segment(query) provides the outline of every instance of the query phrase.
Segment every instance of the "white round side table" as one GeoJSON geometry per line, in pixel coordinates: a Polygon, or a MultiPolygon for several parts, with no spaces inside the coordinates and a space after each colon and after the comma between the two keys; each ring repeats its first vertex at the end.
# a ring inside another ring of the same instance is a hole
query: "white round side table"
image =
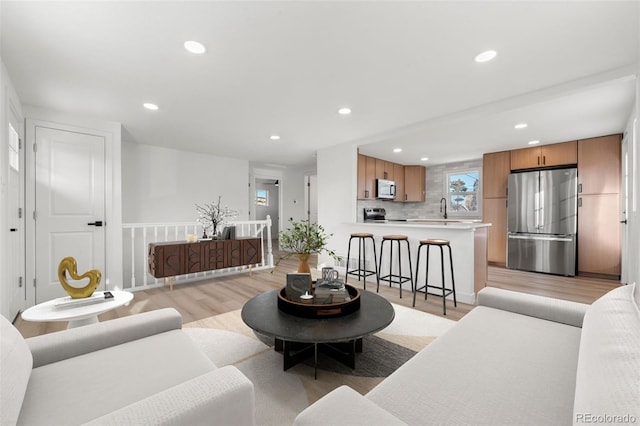
{"type": "MultiPolygon", "coordinates": [[[[61,321],[69,321],[67,328],[73,328],[98,322],[98,315],[127,304],[133,299],[133,293],[125,291],[112,290],[113,298],[94,303],[76,306],[62,306],[61,303],[70,299],[67,297],[50,300],[31,307],[25,310],[21,315],[24,320],[38,322],[61,321]]],[[[94,295],[98,296],[105,292],[95,292],[94,295]]]]}

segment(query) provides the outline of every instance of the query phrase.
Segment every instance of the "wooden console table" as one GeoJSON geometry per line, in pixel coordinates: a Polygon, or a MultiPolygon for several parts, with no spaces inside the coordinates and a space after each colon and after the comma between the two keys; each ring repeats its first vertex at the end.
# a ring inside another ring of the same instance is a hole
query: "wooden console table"
{"type": "Polygon", "coordinates": [[[173,277],[180,275],[260,263],[262,259],[261,238],[241,238],[233,240],[211,240],[192,243],[182,242],[149,243],[148,259],[149,271],[153,277],[165,279],[169,278],[170,290],[173,290],[173,277]]]}

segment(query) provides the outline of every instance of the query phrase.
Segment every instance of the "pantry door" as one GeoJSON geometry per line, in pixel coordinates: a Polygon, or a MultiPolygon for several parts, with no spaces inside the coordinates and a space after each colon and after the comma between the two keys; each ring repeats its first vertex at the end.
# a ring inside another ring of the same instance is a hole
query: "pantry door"
{"type": "MultiPolygon", "coordinates": [[[[64,257],[71,256],[76,259],[79,275],[90,269],[98,269],[105,275],[105,137],[96,135],[40,126],[35,126],[35,229],[36,289],[35,298],[37,303],[66,295],[59,282],[57,271],[59,263],[64,257]]],[[[76,287],[86,285],[88,281],[73,283],[76,287]]]]}

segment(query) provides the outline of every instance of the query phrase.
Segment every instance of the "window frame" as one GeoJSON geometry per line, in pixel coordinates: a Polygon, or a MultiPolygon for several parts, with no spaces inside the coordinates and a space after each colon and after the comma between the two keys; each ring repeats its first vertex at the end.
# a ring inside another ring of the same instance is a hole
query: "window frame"
{"type": "Polygon", "coordinates": [[[447,209],[448,217],[482,217],[482,166],[473,167],[450,169],[444,171],[444,197],[447,201],[447,209]],[[450,180],[453,175],[471,174],[473,173],[477,173],[477,191],[455,192],[450,192],[450,180]],[[475,194],[477,209],[476,211],[454,210],[451,197],[456,194],[466,196],[475,194]]]}
{"type": "Polygon", "coordinates": [[[256,188],[255,198],[255,202],[256,206],[267,207],[269,206],[269,189],[259,188],[257,190],[256,188]],[[262,191],[265,193],[265,197],[260,197],[259,194],[260,191],[262,191]],[[265,202],[260,202],[259,200],[260,198],[264,198],[265,202]]]}

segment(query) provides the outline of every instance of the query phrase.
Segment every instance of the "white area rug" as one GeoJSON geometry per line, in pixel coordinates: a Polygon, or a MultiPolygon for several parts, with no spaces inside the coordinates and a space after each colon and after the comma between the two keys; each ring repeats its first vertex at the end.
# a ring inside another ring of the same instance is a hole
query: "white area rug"
{"type": "Polygon", "coordinates": [[[394,304],[395,318],[391,325],[374,336],[384,340],[364,340],[364,352],[356,357],[356,371],[352,372],[344,368],[335,370],[328,361],[328,369],[318,369],[318,379],[314,381],[314,371],[313,366],[301,363],[283,372],[283,356],[259,340],[250,328],[243,323],[239,310],[193,322],[183,325],[185,330],[217,366],[234,365],[246,375],[254,384],[256,399],[256,421],[258,425],[290,425],[298,413],[325,394],[343,384],[349,385],[364,395],[385,377],[372,377],[365,375],[356,375],[359,363],[374,362],[366,359],[367,344],[374,345],[383,353],[412,353],[408,350],[419,351],[454,325],[453,321],[394,304]]]}

